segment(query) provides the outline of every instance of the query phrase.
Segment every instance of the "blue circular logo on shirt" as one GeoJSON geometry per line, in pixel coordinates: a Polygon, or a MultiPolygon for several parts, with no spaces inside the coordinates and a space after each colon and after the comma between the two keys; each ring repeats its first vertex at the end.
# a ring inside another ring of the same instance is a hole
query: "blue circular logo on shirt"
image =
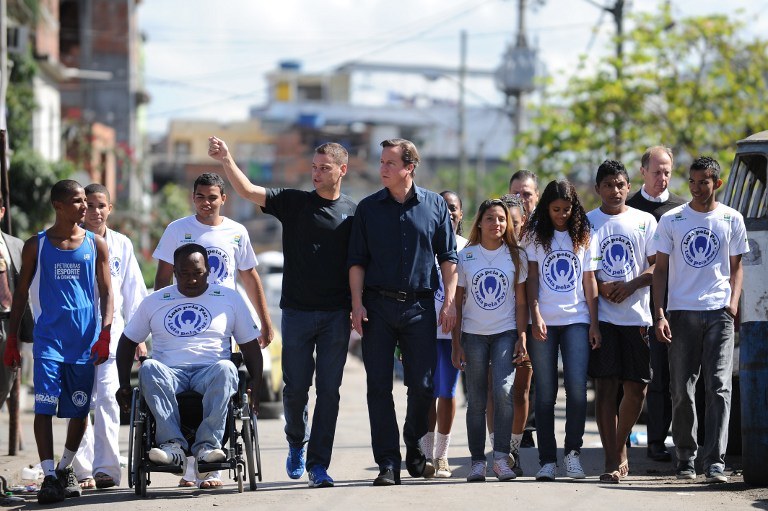
{"type": "Polygon", "coordinates": [[[634,250],[630,239],[624,235],[613,234],[603,239],[600,244],[600,251],[602,258],[602,270],[610,277],[623,277],[632,273],[635,266],[634,250]]]}
{"type": "Polygon", "coordinates": [[[172,335],[178,337],[187,337],[199,334],[207,330],[211,322],[211,313],[202,305],[190,303],[185,303],[172,308],[166,315],[164,321],[166,330],[172,335]]]}
{"type": "Polygon", "coordinates": [[[76,407],[81,408],[87,404],[89,400],[88,396],[85,392],[81,391],[76,391],[71,395],[72,402],[76,407]]]}
{"type": "Polygon", "coordinates": [[[476,273],[473,277],[471,291],[477,305],[485,310],[492,310],[496,309],[502,305],[506,299],[509,287],[509,282],[507,277],[501,270],[494,268],[484,268],[476,273]]]}
{"type": "Polygon", "coordinates": [[[121,260],[118,256],[110,257],[109,261],[110,273],[112,277],[116,277],[119,275],[121,266],[121,260]]]}
{"type": "Polygon", "coordinates": [[[579,259],[573,252],[564,250],[552,250],[545,258],[542,264],[541,278],[548,288],[556,292],[561,292],[565,293],[573,291],[576,287],[577,281],[581,274],[581,265],[579,259]]]}
{"type": "Polygon", "coordinates": [[[720,246],[720,240],[714,232],[704,227],[700,227],[690,230],[683,238],[681,244],[682,255],[687,264],[695,268],[700,268],[709,265],[715,259],[719,252],[720,246]]]}
{"type": "Polygon", "coordinates": [[[229,257],[226,252],[217,247],[206,247],[210,268],[210,274],[209,283],[220,284],[227,279],[229,272],[229,257]]]}

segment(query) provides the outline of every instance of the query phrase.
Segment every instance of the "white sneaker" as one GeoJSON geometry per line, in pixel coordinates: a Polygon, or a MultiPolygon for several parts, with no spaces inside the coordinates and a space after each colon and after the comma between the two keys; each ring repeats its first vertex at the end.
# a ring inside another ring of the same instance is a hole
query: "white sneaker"
{"type": "Polygon", "coordinates": [[[584,472],[579,459],[580,454],[576,451],[572,449],[564,458],[564,463],[566,471],[566,476],[576,479],[582,479],[586,478],[586,474],[584,472]]]}
{"type": "Polygon", "coordinates": [[[436,461],[436,471],[434,477],[439,478],[448,478],[452,477],[452,472],[447,458],[438,458],[436,461]]]}
{"type": "Polygon", "coordinates": [[[535,477],[537,481],[554,481],[556,476],[556,463],[547,463],[543,465],[537,473],[535,477]]]}
{"type": "Polygon", "coordinates": [[[208,476],[215,472],[201,472],[198,466],[202,463],[221,463],[227,461],[227,454],[221,449],[210,449],[204,450],[199,450],[195,459],[195,470],[197,478],[204,481],[208,476]]]}
{"type": "Polygon", "coordinates": [[[513,480],[517,477],[515,473],[510,467],[508,461],[508,456],[506,455],[502,458],[498,458],[494,459],[493,470],[495,474],[499,481],[508,481],[513,480]]]}
{"type": "Polygon", "coordinates": [[[151,461],[159,465],[176,465],[181,467],[182,471],[186,471],[187,457],[180,445],[174,442],[170,442],[162,444],[158,447],[150,449],[148,456],[151,461]]]}
{"type": "Polygon", "coordinates": [[[487,465],[485,461],[474,461],[472,463],[470,472],[467,478],[467,482],[485,482],[486,476],[487,465]]]}

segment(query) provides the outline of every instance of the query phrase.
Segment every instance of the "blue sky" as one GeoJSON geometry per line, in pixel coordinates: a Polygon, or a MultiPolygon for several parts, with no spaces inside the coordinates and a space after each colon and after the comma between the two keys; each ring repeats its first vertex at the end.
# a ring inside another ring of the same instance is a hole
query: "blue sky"
{"type": "MultiPolygon", "coordinates": [[[[468,67],[492,70],[498,67],[507,44],[515,38],[517,23],[517,0],[270,0],[228,0],[224,3],[199,0],[143,1],[139,7],[139,28],[145,35],[145,85],[151,96],[147,119],[150,132],[163,132],[170,118],[235,120],[247,118],[249,107],[265,103],[264,73],[274,69],[280,60],[299,60],[307,71],[324,72],[353,60],[450,66],[459,65],[459,34],[463,29],[468,35],[468,67]]],[[[613,0],[548,0],[544,4],[527,10],[528,42],[536,48],[549,73],[564,77],[575,68],[580,55],[598,56],[610,50],[609,39],[614,33],[613,19],[593,4],[613,4],[613,0]]],[[[747,18],[755,22],[749,32],[768,34],[768,0],[671,0],[674,15],[683,16],[744,9],[747,18]]],[[[375,81],[376,88],[423,91],[452,95],[457,85],[449,83],[424,83],[423,79],[400,77],[395,81],[375,81]]],[[[491,82],[471,84],[468,100],[501,105],[502,98],[491,82]]],[[[631,12],[657,10],[658,0],[628,0],[631,12]]]]}

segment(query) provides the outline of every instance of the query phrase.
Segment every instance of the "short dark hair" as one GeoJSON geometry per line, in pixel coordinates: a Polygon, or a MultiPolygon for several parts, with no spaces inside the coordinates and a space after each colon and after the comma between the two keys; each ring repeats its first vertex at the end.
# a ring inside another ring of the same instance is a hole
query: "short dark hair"
{"type": "Polygon", "coordinates": [[[507,206],[510,211],[516,208],[520,210],[522,217],[526,217],[528,213],[527,212],[523,201],[519,195],[515,194],[505,194],[500,198],[507,206]]]}
{"type": "Polygon", "coordinates": [[[515,172],[511,177],[509,183],[509,187],[515,181],[524,181],[529,179],[533,181],[535,189],[538,193],[538,180],[536,174],[529,170],[522,169],[515,172]]]}
{"type": "Polygon", "coordinates": [[[108,189],[104,185],[97,183],[93,183],[86,186],[84,190],[86,195],[87,196],[92,194],[101,193],[105,195],[107,199],[107,201],[111,203],[111,197],[108,189]]]}
{"type": "Polygon", "coordinates": [[[348,164],[348,151],[340,144],[333,142],[329,142],[320,145],[315,149],[315,153],[329,156],[333,161],[336,164],[340,166],[348,164]]]}
{"type": "Polygon", "coordinates": [[[201,245],[194,243],[188,243],[180,246],[175,250],[173,256],[174,266],[177,267],[182,260],[195,253],[200,253],[203,257],[207,269],[209,269],[209,264],[207,250],[201,245]]]}
{"type": "Polygon", "coordinates": [[[210,172],[206,172],[198,176],[194,182],[193,187],[193,192],[195,192],[198,186],[218,186],[222,195],[226,194],[225,193],[225,183],[222,177],[218,174],[210,172]]]}
{"type": "Polygon", "coordinates": [[[629,183],[629,177],[625,167],[621,161],[606,159],[598,168],[596,178],[596,184],[598,187],[604,178],[611,176],[615,176],[622,175],[629,183]]]}
{"type": "Polygon", "coordinates": [[[74,194],[79,189],[83,188],[81,184],[73,180],[68,179],[59,181],[52,186],[50,194],[50,200],[52,204],[55,201],[61,201],[74,194]]]}
{"type": "Polygon", "coordinates": [[[711,157],[707,156],[703,156],[694,160],[690,166],[690,170],[710,170],[710,175],[715,182],[720,178],[721,168],[717,160],[711,157]]]}
{"type": "Polygon", "coordinates": [[[384,140],[380,144],[383,148],[390,147],[397,147],[401,148],[402,160],[406,165],[413,164],[415,169],[419,165],[420,157],[417,149],[414,143],[406,139],[398,138],[384,140]]]}

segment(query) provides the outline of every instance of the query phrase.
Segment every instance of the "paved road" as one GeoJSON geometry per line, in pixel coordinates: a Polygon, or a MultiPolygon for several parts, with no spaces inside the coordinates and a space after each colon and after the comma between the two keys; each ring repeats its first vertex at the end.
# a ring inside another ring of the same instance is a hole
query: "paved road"
{"type": "MultiPolygon", "coordinates": [[[[602,468],[602,453],[594,421],[588,421],[582,460],[588,479],[577,482],[563,478],[553,483],[537,483],[531,476],[538,468],[536,449],[522,449],[522,462],[526,475],[513,482],[500,483],[490,476],[487,483],[469,484],[465,482],[469,462],[464,421],[464,408],[459,409],[450,453],[455,477],[448,480],[415,480],[405,475],[401,487],[375,488],[369,484],[377,472],[370,449],[370,436],[365,398],[365,374],[361,361],[350,356],[345,372],[340,416],[332,465],[329,471],[338,484],[333,489],[308,489],[305,476],[301,481],[288,480],[284,468],[286,446],[280,420],[263,420],[259,423],[264,479],[255,493],[237,494],[235,484],[228,479],[223,490],[205,491],[174,488],[179,477],[153,473],[148,499],[137,498],[128,488],[87,492],[82,498],[69,500],[57,507],[77,505],[79,509],[101,510],[108,504],[113,511],[171,510],[224,508],[228,510],[283,509],[294,511],[324,509],[367,510],[418,508],[422,510],[468,509],[473,508],[510,510],[518,506],[524,509],[595,510],[601,509],[646,510],[656,509],[695,510],[768,509],[768,489],[747,488],[739,475],[733,476],[728,484],[715,486],[704,484],[701,475],[696,482],[680,482],[675,479],[672,465],[647,461],[644,448],[633,448],[630,453],[631,475],[620,485],[601,485],[596,478],[602,468]]],[[[19,457],[0,456],[0,475],[17,482],[24,463],[37,462],[31,426],[32,413],[23,414],[25,450],[19,457]]],[[[0,414],[0,453],[7,453],[7,413],[0,414]]],[[[405,390],[399,382],[395,387],[400,421],[404,416],[405,390]]],[[[56,421],[56,453],[61,452],[64,435],[62,421],[56,421]]],[[[18,508],[39,508],[33,495],[28,495],[26,503],[18,508]]],[[[558,426],[561,440],[564,423],[562,405],[558,410],[558,426]]],[[[123,427],[122,448],[127,451],[128,427],[123,427]]],[[[728,461],[738,468],[738,458],[728,461]]]]}

